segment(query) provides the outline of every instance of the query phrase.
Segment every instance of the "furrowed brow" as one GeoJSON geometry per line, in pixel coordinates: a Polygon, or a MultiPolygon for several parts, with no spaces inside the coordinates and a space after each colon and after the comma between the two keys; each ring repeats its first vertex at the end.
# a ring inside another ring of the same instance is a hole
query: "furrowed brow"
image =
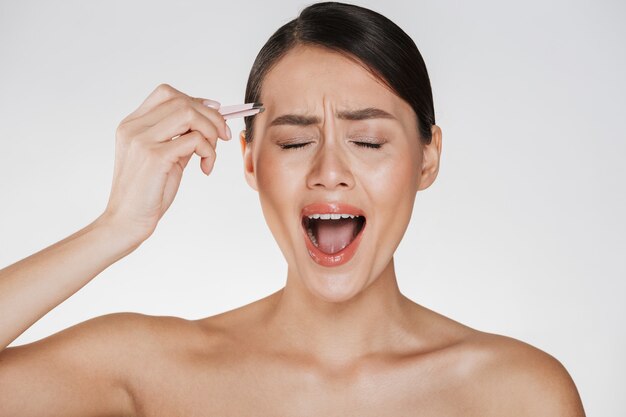
{"type": "MultiPolygon", "coordinates": [[[[338,111],[336,115],[338,118],[346,120],[362,120],[383,118],[386,119],[397,119],[393,115],[379,108],[370,107],[365,109],[338,111]]],[[[286,114],[277,117],[270,122],[269,126],[288,125],[307,126],[321,123],[321,119],[315,116],[292,114],[286,114]]]]}
{"type": "Polygon", "coordinates": [[[270,122],[269,126],[288,125],[303,126],[307,126],[320,123],[321,121],[318,117],[314,116],[310,116],[293,114],[286,114],[278,117],[274,119],[270,122]]]}
{"type": "Polygon", "coordinates": [[[357,120],[376,119],[380,118],[391,119],[397,119],[393,115],[379,108],[370,107],[368,108],[353,110],[341,111],[337,113],[337,117],[341,119],[350,120],[357,120]]]}

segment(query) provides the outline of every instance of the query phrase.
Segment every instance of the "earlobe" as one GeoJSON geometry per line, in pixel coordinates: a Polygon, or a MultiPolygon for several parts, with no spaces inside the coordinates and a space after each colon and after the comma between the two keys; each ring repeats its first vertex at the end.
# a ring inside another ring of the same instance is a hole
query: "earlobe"
{"type": "Polygon", "coordinates": [[[250,187],[257,191],[258,191],[255,172],[253,160],[252,155],[252,148],[251,144],[247,143],[245,135],[245,130],[240,131],[240,144],[243,158],[244,174],[246,180],[250,187]]]}
{"type": "Polygon", "coordinates": [[[432,139],[429,145],[423,145],[423,152],[422,171],[418,191],[426,189],[433,183],[437,176],[439,169],[442,144],[442,132],[440,127],[434,124],[431,128],[432,139]]]}

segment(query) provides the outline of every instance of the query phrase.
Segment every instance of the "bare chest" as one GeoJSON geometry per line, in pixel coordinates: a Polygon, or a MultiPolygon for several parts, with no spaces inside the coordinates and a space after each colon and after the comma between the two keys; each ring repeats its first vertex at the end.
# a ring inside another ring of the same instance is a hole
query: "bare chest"
{"type": "Polygon", "coordinates": [[[242,360],[238,363],[199,363],[173,367],[163,367],[149,378],[136,385],[134,392],[138,417],[169,417],[178,416],[210,417],[249,416],[262,417],[293,416],[306,417],[358,415],[362,417],[373,416],[462,416],[481,415],[469,405],[475,402],[466,395],[464,390],[444,376],[425,372],[414,367],[383,367],[352,370],[329,375],[307,366],[282,366],[272,363],[242,360]]]}

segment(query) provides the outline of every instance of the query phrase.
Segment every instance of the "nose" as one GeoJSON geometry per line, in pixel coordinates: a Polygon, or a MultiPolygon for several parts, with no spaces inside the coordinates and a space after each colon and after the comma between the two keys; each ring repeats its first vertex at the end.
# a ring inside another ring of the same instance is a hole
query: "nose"
{"type": "Polygon", "coordinates": [[[350,165],[337,145],[328,141],[324,141],[319,147],[319,149],[315,156],[307,178],[307,186],[311,189],[338,190],[348,190],[353,188],[355,181],[350,165]]]}

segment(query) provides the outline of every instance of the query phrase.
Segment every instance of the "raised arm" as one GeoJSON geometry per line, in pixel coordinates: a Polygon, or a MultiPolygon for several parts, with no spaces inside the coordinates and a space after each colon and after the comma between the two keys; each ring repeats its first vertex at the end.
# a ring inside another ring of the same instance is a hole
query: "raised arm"
{"type": "Polygon", "coordinates": [[[80,289],[110,265],[133,251],[154,232],[158,222],[173,201],[181,181],[183,171],[194,152],[201,157],[200,166],[205,174],[210,175],[216,156],[215,149],[218,136],[229,139],[230,134],[223,118],[217,110],[219,103],[193,98],[163,83],[132,113],[121,122],[116,133],[115,162],[112,189],[106,209],[95,221],[68,237],[0,271],[0,417],[60,415],[67,416],[130,414],[130,394],[124,381],[138,351],[127,343],[143,321],[137,315],[127,314],[110,315],[90,320],[31,344],[14,347],[6,347],[35,322],[80,289]]]}
{"type": "Polygon", "coordinates": [[[131,252],[141,243],[129,239],[122,230],[116,230],[113,224],[107,223],[106,218],[102,216],[84,228],[62,240],[20,261],[0,270],[0,347],[5,348],[34,323],[85,285],[106,268],[131,252]]]}

